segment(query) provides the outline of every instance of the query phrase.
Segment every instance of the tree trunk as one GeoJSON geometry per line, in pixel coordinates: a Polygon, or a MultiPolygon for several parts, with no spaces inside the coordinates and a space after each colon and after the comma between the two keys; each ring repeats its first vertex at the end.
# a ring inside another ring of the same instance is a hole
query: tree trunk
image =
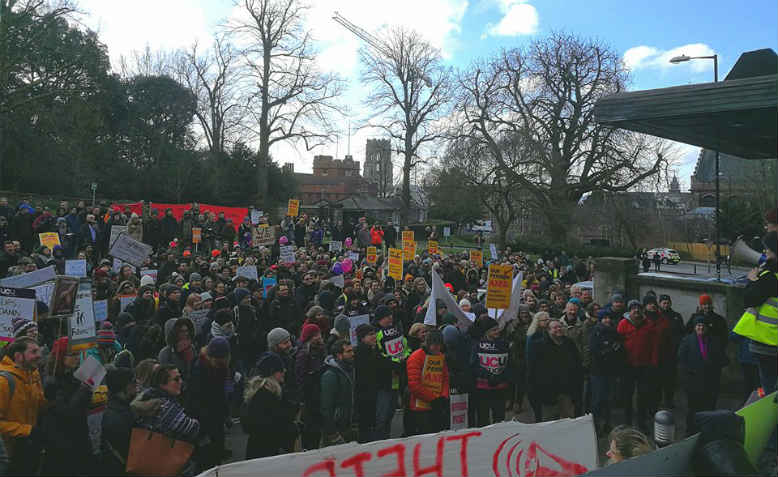
{"type": "Polygon", "coordinates": [[[402,205],[401,216],[403,226],[409,224],[410,204],[411,200],[410,193],[410,176],[412,164],[412,156],[409,151],[409,145],[407,145],[405,155],[403,169],[402,205]]]}
{"type": "Polygon", "coordinates": [[[544,209],[546,217],[548,221],[549,232],[551,240],[551,244],[555,246],[566,246],[568,243],[568,232],[571,225],[571,216],[570,212],[571,204],[558,198],[554,198],[554,205],[544,209]]]}

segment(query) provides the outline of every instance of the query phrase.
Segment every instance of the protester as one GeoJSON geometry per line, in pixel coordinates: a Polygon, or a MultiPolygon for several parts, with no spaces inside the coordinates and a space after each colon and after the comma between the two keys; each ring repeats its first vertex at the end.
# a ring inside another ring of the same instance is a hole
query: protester
{"type": "MultiPolygon", "coordinates": [[[[574,401],[576,394],[580,389],[580,383],[584,377],[579,353],[573,341],[565,335],[562,323],[558,320],[551,320],[543,337],[537,341],[533,341],[533,345],[528,352],[528,380],[536,387],[538,398],[542,404],[556,404],[561,418],[574,417],[574,401]]],[[[542,411],[536,417],[536,421],[540,422],[543,416],[542,411]]]]}
{"type": "Polygon", "coordinates": [[[599,315],[600,319],[590,335],[589,351],[591,359],[591,374],[592,406],[597,434],[602,435],[606,434],[611,428],[611,396],[616,388],[617,379],[621,374],[624,367],[625,358],[622,340],[614,325],[612,316],[604,311],[599,315]]]}
{"type": "Polygon", "coordinates": [[[649,429],[648,414],[655,393],[652,387],[652,379],[655,375],[656,343],[654,325],[644,318],[642,303],[636,300],[631,300],[628,304],[628,314],[618,323],[617,330],[624,340],[624,346],[626,351],[627,363],[621,382],[621,388],[622,404],[625,409],[625,420],[627,425],[633,425],[633,396],[637,393],[637,428],[644,429],[649,429]]]}
{"type": "Polygon", "coordinates": [[[619,426],[611,431],[608,437],[608,441],[610,444],[607,454],[609,464],[615,464],[619,462],[653,452],[656,446],[642,433],[636,429],[626,426],[619,426]]]}
{"type": "Polygon", "coordinates": [[[353,367],[354,352],[351,344],[343,340],[337,340],[331,347],[330,354],[325,361],[326,368],[321,377],[321,403],[322,425],[325,446],[347,443],[351,438],[351,430],[354,386],[353,367]]]}
{"type": "Polygon", "coordinates": [[[443,351],[443,339],[441,333],[435,329],[427,333],[423,346],[412,354],[407,361],[408,388],[410,393],[409,406],[411,429],[406,429],[407,435],[413,435],[437,432],[443,429],[448,425],[445,421],[449,391],[449,374],[443,351]]]}
{"type": "Polygon", "coordinates": [[[475,386],[474,403],[477,409],[477,425],[481,427],[503,421],[505,417],[505,407],[509,385],[513,377],[509,359],[509,343],[501,337],[501,329],[499,323],[487,315],[483,315],[477,318],[471,329],[473,340],[472,365],[475,378],[475,386]]]}
{"type": "Polygon", "coordinates": [[[300,344],[297,350],[295,361],[295,376],[298,388],[301,392],[303,408],[303,419],[304,427],[302,435],[302,444],[304,449],[308,450],[318,448],[321,437],[320,385],[322,368],[326,357],[326,352],[321,332],[317,324],[309,323],[302,326],[300,344]]]}
{"type": "Polygon", "coordinates": [[[135,417],[130,404],[137,395],[138,387],[134,370],[120,367],[108,366],[105,380],[109,395],[108,403],[101,422],[101,441],[102,461],[100,473],[111,476],[121,476],[125,475],[126,464],[135,417]]]}

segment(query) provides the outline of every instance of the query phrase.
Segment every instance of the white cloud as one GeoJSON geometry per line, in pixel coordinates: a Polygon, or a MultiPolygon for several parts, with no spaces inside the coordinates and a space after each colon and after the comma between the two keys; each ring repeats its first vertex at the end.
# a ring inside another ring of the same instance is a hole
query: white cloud
{"type": "Polygon", "coordinates": [[[503,15],[502,19],[495,25],[491,24],[487,25],[487,30],[481,37],[482,39],[488,36],[509,36],[528,35],[536,33],[539,21],[537,10],[525,0],[498,0],[498,5],[503,15]]]}
{"type": "MultiPolygon", "coordinates": [[[[639,69],[654,68],[666,69],[678,65],[674,65],[669,61],[674,57],[682,55],[692,56],[709,56],[715,54],[714,50],[704,43],[695,43],[680,46],[667,50],[662,50],[655,47],[642,45],[628,49],[623,56],[623,60],[627,68],[634,71],[639,69]]],[[[703,60],[693,60],[680,64],[685,66],[696,72],[701,72],[709,70],[713,68],[712,62],[703,60]]]]}

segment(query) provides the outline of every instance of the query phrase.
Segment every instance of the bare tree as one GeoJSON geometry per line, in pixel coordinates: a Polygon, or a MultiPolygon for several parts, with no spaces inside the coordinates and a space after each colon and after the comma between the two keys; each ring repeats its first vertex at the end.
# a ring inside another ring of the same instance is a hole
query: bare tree
{"type": "Polygon", "coordinates": [[[303,25],[306,8],[299,0],[239,0],[238,2],[246,19],[234,21],[227,26],[237,45],[244,45],[241,54],[247,74],[257,90],[249,96],[248,106],[249,128],[255,133],[259,143],[257,163],[258,200],[266,200],[268,196],[268,179],[267,168],[271,160],[270,149],[274,144],[285,141],[302,142],[308,150],[331,140],[336,133],[330,115],[339,110],[336,100],[342,92],[344,83],[337,75],[320,72],[315,63],[315,53],[310,32],[303,25]]]}
{"type": "Polygon", "coordinates": [[[443,137],[442,120],[449,111],[452,90],[450,81],[451,70],[443,65],[440,52],[412,30],[397,27],[390,34],[385,46],[389,56],[373,49],[363,48],[360,53],[365,69],[361,79],[372,86],[372,91],[365,101],[373,113],[367,122],[368,126],[380,128],[399,143],[398,152],[403,159],[402,174],[402,222],[407,223],[410,206],[410,181],[412,169],[425,161],[420,158],[421,149],[443,137]]]}
{"type": "Polygon", "coordinates": [[[619,56],[604,45],[563,34],[556,34],[536,41],[527,48],[509,50],[474,66],[459,76],[457,109],[462,119],[456,134],[461,137],[471,137],[484,144],[489,154],[506,174],[535,198],[546,218],[552,239],[561,244],[567,241],[572,208],[585,193],[595,190],[624,191],[661,171],[667,163],[664,153],[665,143],[644,136],[603,127],[596,123],[593,111],[596,101],[601,97],[624,90],[628,77],[619,56]],[[521,147],[504,148],[505,143],[521,144],[521,147]]]}

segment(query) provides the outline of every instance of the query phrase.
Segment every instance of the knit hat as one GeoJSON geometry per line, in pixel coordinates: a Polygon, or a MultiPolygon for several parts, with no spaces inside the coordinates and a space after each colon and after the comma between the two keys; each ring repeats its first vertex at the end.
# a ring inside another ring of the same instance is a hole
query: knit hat
{"type": "Polygon", "coordinates": [[[702,294],[699,298],[699,303],[700,305],[711,304],[712,306],[712,298],[710,295],[706,294],[702,294]]]}
{"type": "Polygon", "coordinates": [[[642,305],[640,301],[633,299],[628,302],[627,309],[630,310],[634,307],[641,308],[642,308],[642,305]]]}
{"type": "Polygon", "coordinates": [[[472,306],[470,301],[466,298],[464,298],[460,300],[459,305],[461,307],[465,305],[470,306],[472,306]]]}
{"type": "Polygon", "coordinates": [[[497,321],[487,315],[480,315],[475,321],[473,328],[473,332],[475,337],[479,339],[488,331],[493,328],[500,325],[497,321]]]}
{"type": "Polygon", "coordinates": [[[230,346],[229,341],[225,338],[221,336],[214,336],[210,341],[207,346],[207,352],[208,356],[215,358],[223,358],[227,357],[230,353],[230,346]]]}
{"type": "Polygon", "coordinates": [[[125,349],[116,354],[113,363],[116,367],[121,367],[131,369],[135,369],[135,360],[134,356],[130,350],[125,349]]]}
{"type": "Polygon", "coordinates": [[[387,306],[383,305],[379,305],[376,309],[374,314],[376,322],[386,317],[392,315],[391,309],[387,306]]]}
{"type": "Polygon", "coordinates": [[[282,372],[286,369],[280,355],[279,357],[276,353],[268,352],[262,355],[259,360],[257,366],[258,375],[262,377],[268,377],[279,371],[282,372]]]}
{"type": "Polygon", "coordinates": [[[580,307],[582,304],[581,300],[579,298],[575,297],[571,297],[568,301],[570,303],[572,303],[580,307]]]}
{"type": "Polygon", "coordinates": [[[350,323],[348,317],[342,314],[336,317],[334,323],[334,328],[340,337],[344,337],[348,335],[350,331],[350,323]]]}
{"type": "Polygon", "coordinates": [[[248,289],[244,288],[236,288],[233,292],[235,299],[236,304],[238,304],[245,298],[250,295],[250,291],[248,289]]]}
{"type": "Polygon", "coordinates": [[[301,342],[306,343],[313,338],[316,334],[320,334],[321,332],[320,328],[315,324],[311,323],[307,323],[302,327],[301,334],[301,342]]]}
{"type": "Polygon", "coordinates": [[[201,301],[203,302],[211,300],[213,300],[213,296],[208,292],[204,292],[200,294],[201,301]]]}
{"type": "Polygon", "coordinates": [[[705,320],[705,316],[701,314],[698,314],[694,316],[693,322],[695,325],[698,324],[706,324],[705,320]]]}
{"type": "Polygon", "coordinates": [[[668,301],[672,301],[671,297],[669,295],[665,294],[660,294],[662,295],[659,295],[659,302],[667,300],[668,301]]]}
{"type": "Polygon", "coordinates": [[[119,314],[117,318],[117,325],[118,325],[120,329],[125,327],[130,323],[135,321],[135,319],[132,314],[128,313],[127,311],[119,313],[119,314]]]}
{"type": "Polygon", "coordinates": [[[143,275],[140,280],[140,286],[142,287],[146,286],[153,287],[154,285],[154,280],[152,276],[148,275],[143,275]]]}
{"type": "Polygon", "coordinates": [[[34,321],[25,319],[20,317],[16,317],[12,319],[13,333],[14,339],[25,335],[31,329],[36,328],[37,330],[37,325],[34,321]]]}
{"type": "Polygon", "coordinates": [[[119,366],[107,366],[107,373],[105,379],[105,383],[110,394],[114,395],[125,390],[130,383],[134,380],[135,376],[133,369],[119,366]]]}
{"type": "Polygon", "coordinates": [[[190,274],[189,279],[190,282],[199,281],[203,280],[202,279],[202,276],[198,273],[196,272],[194,272],[190,274]]]}
{"type": "Polygon", "coordinates": [[[647,294],[646,294],[643,299],[643,305],[645,306],[649,304],[657,304],[657,300],[655,295],[647,294]]]}
{"type": "Polygon", "coordinates": [[[282,328],[274,328],[267,334],[267,338],[268,348],[272,350],[278,345],[288,339],[290,339],[290,333],[286,330],[282,328]]]}
{"type": "Polygon", "coordinates": [[[116,339],[116,335],[114,331],[113,326],[109,321],[104,321],[101,326],[96,335],[96,341],[98,345],[102,344],[107,345],[113,345],[116,339]]]}
{"type": "Polygon", "coordinates": [[[624,302],[624,296],[618,293],[614,293],[611,297],[611,302],[624,302]]]}
{"type": "Polygon", "coordinates": [[[168,286],[165,290],[164,296],[167,297],[171,294],[175,292],[181,292],[181,290],[178,286],[172,285],[168,286]]]}
{"type": "Polygon", "coordinates": [[[355,331],[358,341],[361,341],[366,336],[371,333],[375,333],[375,329],[371,324],[363,323],[357,327],[355,331]]]}

